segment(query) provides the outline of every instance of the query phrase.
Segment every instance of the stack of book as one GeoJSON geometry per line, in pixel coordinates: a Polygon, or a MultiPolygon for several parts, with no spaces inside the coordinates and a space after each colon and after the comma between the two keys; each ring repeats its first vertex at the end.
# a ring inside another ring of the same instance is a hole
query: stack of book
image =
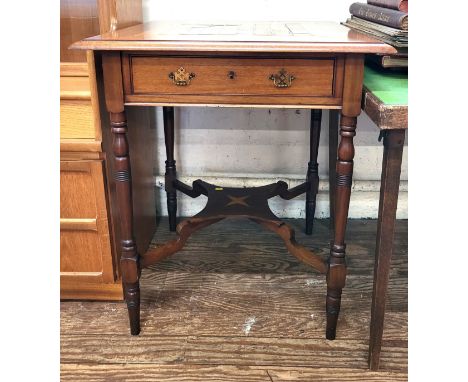
{"type": "Polygon", "coordinates": [[[346,20],[343,24],[350,28],[371,36],[395,47],[398,51],[398,55],[375,55],[365,58],[385,68],[407,68],[408,64],[408,0],[367,0],[367,4],[358,2],[351,5],[350,8],[351,17],[346,20]]]}

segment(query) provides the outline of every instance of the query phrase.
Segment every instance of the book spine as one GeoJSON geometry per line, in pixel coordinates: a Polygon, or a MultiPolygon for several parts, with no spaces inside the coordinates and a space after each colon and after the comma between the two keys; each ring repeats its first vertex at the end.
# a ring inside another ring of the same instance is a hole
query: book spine
{"type": "Polygon", "coordinates": [[[351,5],[349,10],[352,15],[380,24],[389,26],[394,28],[401,29],[407,29],[407,19],[408,15],[406,13],[387,8],[383,8],[358,2],[351,5]]]}
{"type": "Polygon", "coordinates": [[[408,0],[367,0],[367,3],[371,5],[387,8],[401,11],[407,13],[408,11],[408,0]]]}
{"type": "Polygon", "coordinates": [[[391,68],[393,69],[398,68],[403,70],[408,68],[407,56],[396,56],[382,55],[384,56],[378,55],[366,55],[365,60],[366,64],[386,69],[391,68]]]}

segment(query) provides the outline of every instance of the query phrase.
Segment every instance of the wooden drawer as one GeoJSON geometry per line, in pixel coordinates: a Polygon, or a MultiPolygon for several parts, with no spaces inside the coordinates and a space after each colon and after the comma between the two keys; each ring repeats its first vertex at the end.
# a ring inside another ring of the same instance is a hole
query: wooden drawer
{"type": "Polygon", "coordinates": [[[82,99],[91,100],[91,94],[90,79],[88,75],[74,76],[60,76],[60,95],[61,99],[82,99]]]}
{"type": "Polygon", "coordinates": [[[60,221],[61,233],[60,237],[61,251],[61,279],[91,282],[114,282],[114,275],[104,187],[103,166],[102,161],[61,161],[60,192],[60,221]]]}
{"type": "Polygon", "coordinates": [[[127,102],[177,102],[180,96],[181,102],[204,101],[208,103],[240,103],[265,104],[273,103],[302,104],[326,103],[337,106],[341,101],[341,87],[343,72],[343,63],[340,57],[321,57],[298,59],[274,58],[257,59],[243,58],[214,58],[192,57],[148,56],[134,54],[123,56],[124,83],[127,102]]]}
{"type": "Polygon", "coordinates": [[[89,64],[84,64],[78,67],[69,65],[73,68],[61,67],[60,88],[60,137],[62,141],[70,140],[85,139],[92,141],[101,141],[100,126],[100,119],[98,109],[97,93],[94,72],[94,61],[92,56],[88,55],[89,64]]]}
{"type": "Polygon", "coordinates": [[[75,139],[79,138],[88,139],[93,139],[96,135],[94,125],[94,120],[93,109],[90,100],[61,100],[60,105],[60,139],[75,139]]]}

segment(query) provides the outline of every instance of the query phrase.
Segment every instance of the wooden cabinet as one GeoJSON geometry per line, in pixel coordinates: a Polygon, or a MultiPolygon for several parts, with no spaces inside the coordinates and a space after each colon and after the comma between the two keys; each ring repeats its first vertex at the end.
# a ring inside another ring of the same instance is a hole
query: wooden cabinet
{"type": "Polygon", "coordinates": [[[61,276],[78,282],[84,280],[95,282],[113,282],[116,276],[113,265],[108,220],[108,212],[105,198],[103,164],[101,160],[91,161],[79,160],[75,161],[61,161],[60,190],[61,195],[60,206],[61,250],[61,276]]]}
{"type": "MultiPolygon", "coordinates": [[[[120,235],[117,224],[119,217],[115,206],[112,173],[105,148],[109,146],[105,132],[108,128],[106,114],[100,112],[99,79],[100,64],[98,55],[91,52],[72,51],[67,48],[74,42],[83,38],[142,22],[141,1],[131,0],[123,2],[119,0],[61,0],[61,62],[60,95],[60,148],[61,152],[60,181],[60,245],[61,299],[98,299],[107,300],[124,299],[120,279],[118,243],[120,235]]],[[[136,239],[143,252],[148,245],[155,228],[154,191],[150,179],[140,179],[139,174],[147,171],[141,171],[140,166],[150,165],[135,157],[135,194],[141,196],[135,207],[135,225],[146,225],[136,239]]],[[[136,143],[148,141],[149,126],[137,126],[145,121],[135,121],[136,143]]]]}

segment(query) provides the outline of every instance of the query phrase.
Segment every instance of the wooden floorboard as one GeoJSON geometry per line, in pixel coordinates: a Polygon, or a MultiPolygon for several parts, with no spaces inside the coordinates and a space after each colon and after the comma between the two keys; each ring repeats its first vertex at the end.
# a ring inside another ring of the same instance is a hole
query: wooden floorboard
{"type": "MultiPolygon", "coordinates": [[[[308,381],[402,381],[407,379],[407,221],[398,221],[395,234],[395,253],[391,272],[380,372],[367,371],[367,355],[376,225],[374,220],[350,220],[347,233],[347,255],[348,271],[347,284],[343,292],[342,307],[335,341],[324,340],[326,279],[288,254],[281,240],[275,234],[262,230],[254,223],[242,221],[225,221],[193,235],[184,250],[143,272],[141,281],[142,299],[141,315],[142,331],[139,337],[129,336],[126,308],[122,302],[61,302],[61,379],[68,381],[308,381]]],[[[314,236],[302,235],[304,220],[290,220],[290,224],[296,229],[298,241],[327,256],[330,238],[327,220],[316,220],[314,236]]],[[[167,219],[160,222],[154,243],[161,242],[173,236],[167,229],[167,219]]]]}
{"type": "Polygon", "coordinates": [[[407,373],[385,371],[373,372],[366,370],[361,370],[341,368],[281,368],[277,367],[268,369],[249,366],[245,367],[232,366],[180,365],[116,364],[109,365],[89,364],[61,364],[62,381],[74,381],[81,380],[91,382],[113,381],[138,382],[154,381],[177,382],[224,382],[228,381],[235,382],[284,382],[288,381],[299,382],[342,382],[407,381],[407,373]]]}
{"type": "MultiPolygon", "coordinates": [[[[252,322],[247,334],[252,337],[293,338],[322,338],[325,321],[325,314],[324,309],[316,309],[304,304],[303,311],[292,314],[280,311],[269,311],[264,307],[259,307],[253,315],[251,310],[247,312],[236,312],[212,311],[190,310],[185,307],[179,311],[166,309],[149,305],[142,306],[141,322],[142,326],[142,335],[161,336],[176,336],[185,335],[221,337],[226,336],[234,337],[246,335],[246,322],[252,322]]],[[[127,310],[123,303],[102,303],[84,302],[70,304],[62,309],[62,322],[61,331],[64,336],[85,334],[104,335],[126,332],[129,326],[126,319],[127,310]]],[[[339,339],[350,339],[365,338],[368,334],[370,318],[370,309],[356,312],[347,308],[340,317],[339,339]]],[[[407,338],[407,313],[389,311],[386,316],[384,339],[389,340],[401,340],[407,338]]]]}

